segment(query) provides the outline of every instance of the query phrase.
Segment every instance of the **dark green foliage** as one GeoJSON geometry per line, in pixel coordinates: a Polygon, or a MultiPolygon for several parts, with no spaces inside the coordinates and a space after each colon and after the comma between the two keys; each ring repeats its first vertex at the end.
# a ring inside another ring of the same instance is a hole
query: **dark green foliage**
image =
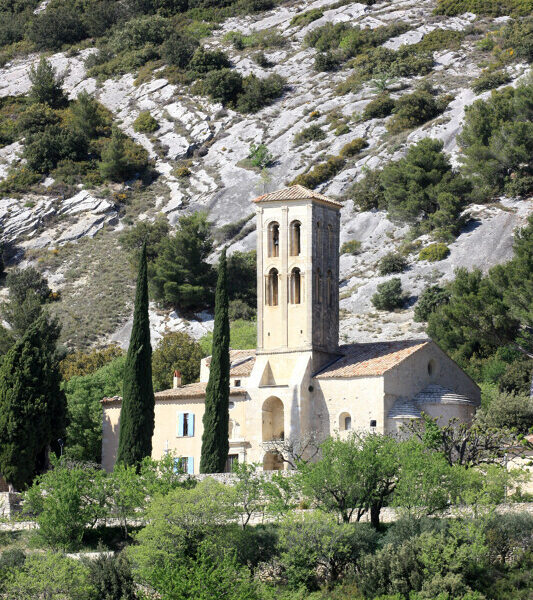
{"type": "Polygon", "coordinates": [[[199,45],[199,42],[195,39],[178,31],[172,33],[165,41],[162,48],[162,58],[169,64],[184,69],[188,66],[190,61],[199,45]]]}
{"type": "Polygon", "coordinates": [[[293,26],[304,27],[314,21],[322,17],[323,15],[323,11],[319,9],[312,9],[298,14],[292,18],[290,25],[293,26]]]}
{"type": "MultiPolygon", "coordinates": [[[[479,416],[482,424],[487,427],[491,427],[499,429],[513,429],[519,434],[526,435],[531,432],[533,425],[533,401],[529,395],[529,388],[525,394],[517,394],[513,392],[501,392],[493,394],[489,404],[482,410],[479,416]]],[[[531,381],[532,366],[533,361],[528,361],[529,384],[531,381]]]]}
{"type": "Polygon", "coordinates": [[[443,49],[455,49],[459,47],[461,42],[464,37],[464,33],[460,31],[442,29],[438,28],[424,35],[424,36],[420,42],[411,46],[411,48],[417,52],[431,52],[443,49]]]}
{"type": "Polygon", "coordinates": [[[507,72],[503,70],[498,70],[486,69],[472,84],[472,89],[478,94],[484,91],[499,87],[505,83],[509,83],[511,79],[507,72]]]}
{"type": "Polygon", "coordinates": [[[271,104],[282,95],[285,88],[285,79],[277,74],[272,74],[265,78],[259,78],[252,74],[243,79],[242,84],[242,94],[239,95],[236,106],[239,111],[245,113],[255,113],[263,107],[271,104]]]}
{"type": "Polygon", "coordinates": [[[31,22],[28,31],[28,37],[34,44],[38,50],[59,50],[65,44],[71,44],[80,41],[86,37],[86,33],[85,28],[78,14],[74,11],[69,10],[65,7],[46,7],[48,8],[34,17],[31,22]]]}
{"type": "Polygon", "coordinates": [[[362,210],[370,210],[385,207],[384,188],[380,170],[366,170],[364,177],[353,185],[350,191],[350,195],[353,199],[354,205],[358,207],[362,210]]]}
{"type": "Polygon", "coordinates": [[[445,289],[437,285],[435,285],[426,287],[419,297],[414,310],[414,320],[417,322],[426,322],[432,312],[433,312],[441,305],[447,302],[449,298],[449,292],[445,289]]]}
{"type": "Polygon", "coordinates": [[[95,463],[99,463],[101,459],[102,439],[102,411],[101,398],[121,395],[123,386],[123,376],[125,356],[120,356],[92,373],[80,376],[74,376],[64,383],[63,387],[67,401],[68,423],[67,427],[64,453],[70,459],[76,461],[87,461],[95,463]]]}
{"type": "Polygon", "coordinates": [[[182,382],[184,385],[198,380],[200,373],[200,362],[204,355],[199,344],[187,334],[183,332],[172,332],[163,336],[153,354],[152,359],[152,367],[154,387],[155,391],[168,389],[172,387],[174,370],[178,370],[181,374],[182,382]]]}
{"type": "Polygon", "coordinates": [[[356,255],[360,253],[361,249],[361,242],[357,240],[350,240],[343,243],[340,250],[340,254],[349,254],[356,255]]]}
{"type": "Polygon", "coordinates": [[[533,369],[533,362],[531,359],[523,358],[515,361],[508,365],[505,370],[501,375],[498,382],[500,389],[507,392],[526,395],[530,393],[533,369]]]}
{"type": "Polygon", "coordinates": [[[390,115],[393,111],[395,107],[395,101],[387,94],[381,94],[367,104],[363,112],[363,119],[366,120],[376,118],[384,118],[390,115]]]}
{"type": "Polygon", "coordinates": [[[394,252],[389,252],[380,259],[378,265],[378,271],[380,276],[387,275],[393,273],[398,273],[403,272],[406,268],[408,264],[406,259],[401,254],[394,252]]]}
{"type": "Polygon", "coordinates": [[[146,243],[146,249],[149,268],[159,254],[161,245],[168,236],[169,230],[169,225],[168,220],[164,217],[158,217],[153,223],[148,221],[138,221],[136,224],[120,234],[119,241],[123,246],[131,255],[132,264],[137,268],[140,255],[143,244],[146,243]]]}
{"type": "Polygon", "coordinates": [[[215,321],[213,335],[213,351],[210,368],[209,379],[206,390],[202,442],[200,473],[216,473],[223,472],[228,454],[229,447],[228,436],[229,408],[229,376],[230,368],[229,345],[230,335],[228,305],[226,250],[223,249],[219,262],[217,283],[215,297],[215,321]]]}
{"type": "Polygon", "coordinates": [[[108,133],[111,122],[111,118],[99,103],[91,96],[83,90],[78,96],[75,102],[70,105],[70,112],[72,116],[72,120],[71,124],[73,129],[81,131],[88,139],[92,139],[108,133]]]}
{"type": "Polygon", "coordinates": [[[390,311],[402,307],[404,302],[404,298],[402,290],[401,280],[398,278],[394,278],[382,283],[377,286],[377,292],[372,296],[371,301],[374,307],[379,310],[385,310],[390,311]]]}
{"type": "Polygon", "coordinates": [[[213,248],[213,243],[210,233],[210,229],[206,214],[198,212],[188,216],[181,217],[178,222],[178,227],[174,235],[163,239],[158,247],[158,255],[154,262],[154,274],[152,278],[155,300],[185,309],[192,308],[198,308],[210,304],[212,299],[214,279],[214,271],[207,259],[213,248]]]}
{"type": "Polygon", "coordinates": [[[317,165],[311,170],[306,173],[298,175],[291,183],[291,185],[300,185],[312,189],[334,177],[337,173],[341,171],[345,164],[345,160],[340,156],[332,156],[325,162],[317,165]]]}
{"type": "Polygon", "coordinates": [[[148,155],[145,149],[135,144],[117,127],[113,127],[111,137],[105,144],[101,152],[101,160],[98,165],[101,176],[105,179],[109,179],[113,181],[123,181],[142,171],[147,167],[148,161],[148,155]]]}
{"type": "Polygon", "coordinates": [[[232,253],[227,260],[228,280],[227,284],[228,294],[230,301],[240,300],[250,307],[255,308],[257,303],[257,267],[256,250],[246,252],[237,251],[232,253]]]}
{"type": "Polygon", "coordinates": [[[46,467],[46,455],[49,445],[56,447],[56,440],[64,436],[66,411],[66,403],[64,394],[60,388],[60,376],[56,352],[56,344],[59,334],[59,328],[56,322],[43,315],[31,325],[25,334],[6,354],[0,368],[0,471],[6,480],[19,490],[30,484],[35,474],[46,467]]]}
{"type": "Polygon", "coordinates": [[[294,141],[295,145],[299,145],[305,143],[313,141],[318,141],[322,140],[326,138],[326,134],[320,125],[314,124],[302,130],[294,136],[294,141]]]}
{"type": "Polygon", "coordinates": [[[213,51],[206,50],[202,47],[197,48],[188,64],[188,68],[193,72],[199,74],[204,74],[212,71],[216,71],[224,69],[229,69],[231,66],[229,59],[225,53],[217,50],[213,51]]]}
{"type": "Polygon", "coordinates": [[[29,290],[34,292],[43,303],[48,300],[51,292],[46,278],[38,271],[33,267],[28,267],[24,269],[14,269],[7,274],[6,285],[9,289],[10,297],[13,301],[20,303],[24,300],[29,290]]]}
{"type": "Polygon", "coordinates": [[[396,133],[403,130],[414,128],[434,118],[444,111],[448,102],[450,99],[437,99],[434,94],[426,89],[419,89],[410,94],[405,95],[399,98],[395,103],[395,112],[387,126],[388,130],[392,133],[396,133]]]}
{"type": "Polygon", "coordinates": [[[68,129],[55,125],[51,125],[46,127],[43,131],[26,135],[23,154],[26,159],[28,167],[35,172],[43,174],[48,173],[54,169],[60,160],[65,160],[80,161],[86,156],[88,148],[88,141],[82,131],[68,129]]]}
{"type": "Polygon", "coordinates": [[[120,430],[117,462],[127,465],[139,465],[144,458],[151,455],[154,424],[154,396],[152,382],[152,368],[151,364],[152,354],[150,339],[150,328],[148,310],[148,282],[146,249],[145,244],[142,250],[138,277],[132,330],[124,370],[123,396],[120,421],[120,430]]]}
{"type": "Polygon", "coordinates": [[[157,120],[151,115],[149,111],[141,111],[133,123],[133,127],[136,132],[151,133],[155,132],[159,127],[157,120]]]}
{"type": "Polygon", "coordinates": [[[230,69],[222,69],[224,70],[213,71],[208,74],[202,84],[202,88],[205,94],[214,100],[226,104],[230,104],[234,103],[242,92],[243,84],[243,79],[240,74],[230,69]]]}
{"type": "Polygon", "coordinates": [[[467,12],[471,12],[481,16],[490,16],[521,15],[525,16],[530,15],[533,11],[533,4],[532,0],[499,0],[497,3],[492,0],[438,0],[437,7],[435,11],[436,14],[450,15],[458,15],[467,12]]]}
{"type": "Polygon", "coordinates": [[[501,36],[500,44],[502,48],[508,49],[509,54],[512,50],[512,56],[518,59],[523,59],[530,63],[533,59],[533,19],[530,15],[529,17],[512,21],[506,24],[506,26],[500,30],[501,36]]]}
{"type": "Polygon", "coordinates": [[[62,88],[62,79],[57,77],[51,64],[42,56],[37,66],[31,66],[29,78],[32,85],[29,94],[29,101],[32,103],[46,104],[52,108],[61,108],[66,105],[67,99],[62,88]]]}
{"type": "Polygon", "coordinates": [[[60,118],[56,111],[55,111],[46,104],[36,103],[30,105],[21,114],[17,121],[17,129],[19,130],[20,134],[25,136],[42,132],[48,127],[58,125],[60,122],[60,118]]]}
{"type": "MultiPolygon", "coordinates": [[[[487,101],[478,100],[466,109],[465,124],[459,139],[463,152],[463,170],[474,182],[474,198],[483,201],[501,193],[507,184],[514,186],[514,180],[527,182],[533,171],[533,104],[530,100],[533,96],[533,84],[530,79],[514,88],[509,87],[502,90],[493,92],[487,101]]],[[[528,192],[529,185],[524,185],[521,191],[519,185],[514,191],[528,192]]]]}
{"type": "Polygon", "coordinates": [[[89,9],[82,16],[82,22],[87,36],[92,37],[98,37],[102,36],[123,17],[123,7],[112,0],[97,0],[89,5],[89,9]]]}
{"type": "Polygon", "coordinates": [[[344,157],[352,157],[358,155],[364,148],[368,147],[368,142],[363,138],[356,138],[349,142],[342,147],[339,153],[339,156],[344,157]]]}
{"type": "Polygon", "coordinates": [[[137,597],[135,586],[130,564],[124,553],[108,556],[102,556],[88,562],[89,570],[89,580],[95,589],[99,600],[135,600],[137,597]]]}
{"type": "Polygon", "coordinates": [[[0,147],[13,143],[18,137],[18,122],[26,107],[26,98],[8,97],[10,96],[0,99],[0,147]]]}
{"type": "Polygon", "coordinates": [[[341,62],[340,58],[333,53],[329,51],[325,52],[321,52],[316,55],[314,63],[314,69],[319,72],[328,72],[337,70],[339,67],[341,62]]]}

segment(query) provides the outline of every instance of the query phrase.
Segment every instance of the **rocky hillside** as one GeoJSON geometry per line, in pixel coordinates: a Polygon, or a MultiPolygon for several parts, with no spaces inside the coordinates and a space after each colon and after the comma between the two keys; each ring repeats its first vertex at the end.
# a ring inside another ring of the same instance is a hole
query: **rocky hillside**
{"type": "MultiPolygon", "coordinates": [[[[367,6],[356,2],[310,1],[286,1],[272,10],[252,16],[230,18],[203,40],[205,47],[224,49],[237,72],[265,77],[276,72],[288,81],[283,97],[254,114],[242,114],[193,93],[188,85],[168,82],[157,68],[106,79],[87,77],[85,59],[97,51],[92,47],[50,55],[50,62],[64,77],[64,87],[71,99],[86,89],[110,110],[122,129],[148,151],[159,176],[147,187],[132,181],[125,188],[114,184],[62,194],[30,194],[0,200],[0,220],[5,241],[13,248],[11,264],[34,264],[45,272],[53,288],[61,292],[61,299],[54,308],[63,316],[65,340],[72,345],[83,346],[105,340],[127,341],[133,275],[127,257],[118,240],[119,232],[136,221],[153,219],[162,212],[173,226],[182,213],[207,209],[215,227],[240,221],[231,250],[254,249],[256,235],[247,219],[253,212],[250,201],[261,193],[283,187],[328,156],[336,156],[354,138],[364,138],[369,146],[348,160],[318,190],[333,197],[346,200],[342,213],[342,241],[360,240],[360,253],[341,255],[341,329],[343,341],[395,338],[422,335],[422,325],[414,323],[412,307],[424,286],[450,279],[458,266],[487,268],[511,258],[513,230],[524,223],[533,206],[531,199],[502,198],[497,202],[469,206],[471,220],[450,247],[449,257],[437,262],[420,261],[416,252],[408,254],[409,267],[399,275],[408,298],[405,309],[394,312],[377,312],[369,301],[377,285],[391,276],[377,276],[378,259],[401,244],[409,228],[390,221],[384,211],[358,211],[348,198],[350,186],[368,170],[404,156],[408,146],[427,136],[442,140],[455,165],[461,153],[457,141],[467,105],[492,93],[473,87],[490,58],[490,52],[479,43],[488,31],[504,26],[510,17],[489,18],[468,13],[457,16],[435,16],[435,0],[396,0],[367,6]],[[309,45],[309,33],[327,24],[347,23],[367,29],[396,25],[401,32],[381,44],[393,50],[435,39],[432,66],[423,73],[389,78],[379,76],[350,88],[350,67],[318,72],[315,67],[317,50],[309,45]],[[363,120],[362,113],[385,85],[394,100],[412,92],[424,80],[447,99],[444,111],[417,128],[391,133],[386,126],[390,117],[363,120]],[[249,165],[250,144],[265,145],[273,157],[270,166],[262,170],[249,165]],[[149,111],[160,127],[148,135],[134,131],[133,123],[141,111],[149,111]],[[319,125],[322,139],[305,141],[296,136],[312,125],[319,125]],[[127,203],[117,201],[119,194],[127,194],[127,203]]],[[[39,57],[34,55],[11,60],[0,71],[0,97],[24,95],[30,89],[29,70],[39,57]]],[[[154,307],[152,322],[157,336],[166,329],[187,329],[199,337],[211,326],[208,314],[190,322],[154,307]]],[[[0,179],[20,160],[20,141],[0,149],[0,179]]],[[[528,63],[517,59],[504,66],[506,84],[514,85],[530,71],[528,63]]],[[[427,235],[419,239],[422,246],[430,242],[427,235]]],[[[55,189],[50,179],[43,185],[55,189]]]]}

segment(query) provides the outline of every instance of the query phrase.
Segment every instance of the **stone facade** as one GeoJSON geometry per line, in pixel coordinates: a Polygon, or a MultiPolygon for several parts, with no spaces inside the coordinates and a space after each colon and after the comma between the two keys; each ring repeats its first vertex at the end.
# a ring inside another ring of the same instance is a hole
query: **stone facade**
{"type": "MultiPolygon", "coordinates": [[[[256,198],[257,226],[257,268],[258,336],[256,350],[232,350],[230,376],[230,446],[228,470],[232,460],[259,463],[266,470],[282,469],[284,465],[275,449],[281,442],[311,436],[322,439],[334,434],[345,435],[352,429],[385,433],[399,432],[402,424],[424,412],[445,422],[452,418],[470,422],[480,401],[479,387],[431,340],[408,340],[339,346],[339,236],[341,204],[298,185],[256,198]]],[[[181,457],[187,473],[197,473],[200,459],[206,383],[209,379],[210,357],[202,360],[200,382],[157,393],[152,457],[159,458],[171,450],[181,457]]],[[[114,465],[118,443],[121,398],[103,399],[103,466],[109,470],[114,465]]]]}

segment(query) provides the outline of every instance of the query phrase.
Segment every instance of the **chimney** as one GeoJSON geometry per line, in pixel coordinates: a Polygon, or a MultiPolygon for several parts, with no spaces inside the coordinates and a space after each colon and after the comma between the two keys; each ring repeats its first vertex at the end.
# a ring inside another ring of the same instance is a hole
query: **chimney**
{"type": "Polygon", "coordinates": [[[181,375],[180,371],[176,370],[174,371],[173,380],[173,389],[177,389],[177,388],[181,387],[182,383],[181,382],[181,375]]]}

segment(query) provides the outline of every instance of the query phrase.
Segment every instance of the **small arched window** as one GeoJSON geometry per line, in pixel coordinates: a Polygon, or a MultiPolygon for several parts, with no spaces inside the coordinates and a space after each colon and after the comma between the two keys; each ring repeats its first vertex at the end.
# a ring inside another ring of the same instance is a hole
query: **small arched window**
{"type": "Polygon", "coordinates": [[[278,270],[274,268],[269,271],[267,282],[267,304],[270,306],[278,306],[278,270]]]}
{"type": "Polygon", "coordinates": [[[279,224],[276,222],[271,222],[268,227],[268,257],[279,257],[279,224]]]}
{"type": "Polygon", "coordinates": [[[301,274],[300,269],[296,267],[291,270],[290,285],[290,298],[291,304],[301,304],[301,274]]]}
{"type": "Polygon", "coordinates": [[[350,431],[352,428],[352,421],[351,416],[348,412],[344,412],[340,414],[339,419],[339,427],[340,431],[350,431]]]}
{"type": "Polygon", "coordinates": [[[328,269],[327,276],[327,303],[328,307],[332,307],[334,302],[334,297],[333,280],[332,271],[328,269]]]}
{"type": "Polygon", "coordinates": [[[317,303],[321,304],[322,300],[322,278],[320,269],[316,269],[315,280],[315,286],[317,298],[317,303]]]}
{"type": "Polygon", "coordinates": [[[290,256],[299,256],[301,252],[301,223],[298,221],[293,221],[290,226],[290,256]]]}

